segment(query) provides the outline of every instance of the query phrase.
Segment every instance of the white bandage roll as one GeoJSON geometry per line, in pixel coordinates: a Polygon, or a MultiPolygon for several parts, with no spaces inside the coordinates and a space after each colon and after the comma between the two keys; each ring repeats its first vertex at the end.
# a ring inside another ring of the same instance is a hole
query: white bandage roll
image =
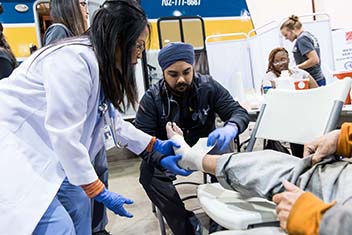
{"type": "Polygon", "coordinates": [[[174,148],[175,153],[178,154],[182,155],[182,157],[178,164],[181,168],[189,170],[194,170],[203,171],[203,169],[202,164],[204,156],[215,146],[207,146],[207,138],[200,138],[198,141],[192,148],[185,142],[183,137],[179,135],[175,135],[171,137],[171,139],[176,141],[179,145],[180,143],[180,148],[174,148]]]}

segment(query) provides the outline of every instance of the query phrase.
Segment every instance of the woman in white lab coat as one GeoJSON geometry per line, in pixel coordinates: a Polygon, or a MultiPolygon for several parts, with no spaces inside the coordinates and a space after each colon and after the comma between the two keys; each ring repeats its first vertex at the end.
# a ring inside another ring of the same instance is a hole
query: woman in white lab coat
{"type": "Polygon", "coordinates": [[[106,2],[96,12],[90,29],[85,36],[69,39],[62,43],[51,46],[38,51],[20,65],[10,77],[0,81],[0,175],[1,179],[0,196],[0,234],[76,234],[71,218],[56,196],[61,184],[66,177],[71,184],[81,186],[88,197],[100,202],[117,214],[128,217],[132,216],[122,206],[133,201],[107,190],[98,178],[91,163],[92,159],[104,144],[101,129],[105,122],[111,125],[115,140],[137,154],[146,149],[148,151],[157,150],[167,154],[172,154],[173,142],[161,141],[134,128],[131,124],[124,122],[118,112],[113,107],[120,111],[125,109],[128,104],[134,105],[137,100],[136,85],[133,68],[142,52],[149,33],[149,28],[145,14],[134,1],[112,0],[106,2]],[[123,100],[127,96],[127,103],[123,100]]]}

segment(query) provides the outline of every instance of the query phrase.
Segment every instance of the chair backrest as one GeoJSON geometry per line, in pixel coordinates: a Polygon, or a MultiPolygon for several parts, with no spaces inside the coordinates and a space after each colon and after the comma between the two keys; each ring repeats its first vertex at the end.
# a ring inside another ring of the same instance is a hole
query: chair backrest
{"type": "Polygon", "coordinates": [[[252,151],[257,138],[285,141],[292,143],[303,144],[308,142],[336,128],[338,118],[343,106],[344,101],[350,89],[352,79],[343,79],[322,87],[314,89],[294,91],[286,90],[272,89],[265,95],[263,104],[254,127],[247,147],[247,151],[252,151]]]}

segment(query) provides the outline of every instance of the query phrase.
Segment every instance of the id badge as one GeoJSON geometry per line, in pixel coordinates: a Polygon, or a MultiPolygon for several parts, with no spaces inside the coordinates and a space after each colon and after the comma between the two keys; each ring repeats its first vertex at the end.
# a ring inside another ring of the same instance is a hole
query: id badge
{"type": "Polygon", "coordinates": [[[106,150],[109,150],[115,146],[115,144],[112,131],[109,125],[105,124],[107,125],[104,125],[103,131],[104,135],[104,145],[106,150]]]}

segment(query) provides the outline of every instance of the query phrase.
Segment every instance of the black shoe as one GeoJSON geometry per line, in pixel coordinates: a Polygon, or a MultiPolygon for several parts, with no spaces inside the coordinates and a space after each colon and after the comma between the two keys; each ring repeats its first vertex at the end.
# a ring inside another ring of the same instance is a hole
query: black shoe
{"type": "Polygon", "coordinates": [[[103,231],[93,232],[92,235],[109,235],[111,234],[107,231],[105,230],[101,230],[103,231]]]}
{"type": "Polygon", "coordinates": [[[190,221],[195,231],[195,235],[202,235],[202,226],[199,220],[196,216],[192,216],[191,218],[190,216],[190,221]]]}
{"type": "Polygon", "coordinates": [[[218,231],[220,231],[227,230],[225,229],[221,226],[211,219],[209,221],[209,234],[214,233],[218,231]]]}

